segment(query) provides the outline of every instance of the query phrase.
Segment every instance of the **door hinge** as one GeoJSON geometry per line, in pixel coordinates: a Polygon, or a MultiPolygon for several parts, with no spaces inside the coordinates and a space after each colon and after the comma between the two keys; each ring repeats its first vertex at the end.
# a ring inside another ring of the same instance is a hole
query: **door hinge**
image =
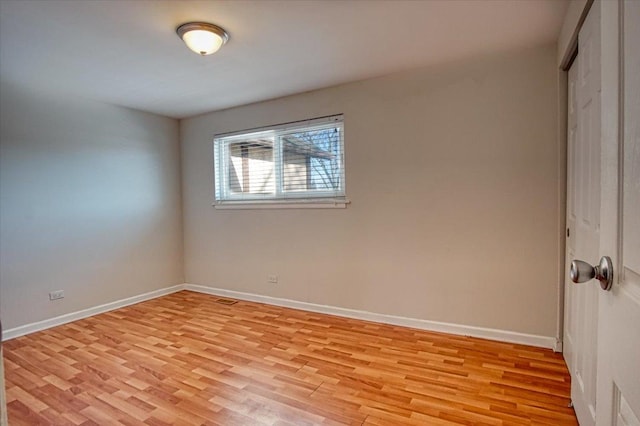
{"type": "Polygon", "coordinates": [[[570,228],[567,228],[566,233],[567,238],[571,237],[570,236],[570,228]]]}

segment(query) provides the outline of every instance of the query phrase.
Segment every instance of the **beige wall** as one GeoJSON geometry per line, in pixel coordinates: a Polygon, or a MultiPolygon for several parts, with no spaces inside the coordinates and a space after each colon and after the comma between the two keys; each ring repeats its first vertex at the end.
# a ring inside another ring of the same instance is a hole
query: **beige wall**
{"type": "Polygon", "coordinates": [[[5,330],[18,326],[147,292],[183,282],[178,121],[123,108],[59,96],[31,93],[25,89],[3,84],[1,88],[0,203],[0,312],[5,330]],[[52,302],[48,300],[48,292],[59,289],[65,290],[65,299],[52,302]]]}
{"type": "Polygon", "coordinates": [[[39,95],[4,84],[2,88],[2,140],[0,162],[0,313],[7,329],[184,282],[373,312],[549,336],[556,336],[558,277],[562,277],[558,231],[562,229],[562,148],[558,143],[558,89],[555,45],[435,68],[418,70],[222,111],[184,120],[181,125],[184,211],[185,280],[183,276],[178,125],[175,120],[83,100],[39,95]],[[346,186],[352,204],[345,210],[214,210],[212,134],[344,112],[345,116],[346,186]],[[66,298],[50,303],[48,291],[65,289],[66,298]],[[279,284],[267,284],[268,274],[278,274],[279,284]]]}
{"type": "Polygon", "coordinates": [[[181,121],[186,282],[190,283],[392,315],[484,327],[556,337],[557,306],[560,248],[558,242],[560,196],[559,192],[558,101],[556,45],[435,68],[418,70],[207,114],[181,121]],[[344,112],[345,126],[346,190],[351,203],[347,209],[318,210],[215,210],[212,205],[214,191],[212,140],[214,134],[344,112]],[[267,284],[267,274],[278,274],[279,284],[267,284]]]}

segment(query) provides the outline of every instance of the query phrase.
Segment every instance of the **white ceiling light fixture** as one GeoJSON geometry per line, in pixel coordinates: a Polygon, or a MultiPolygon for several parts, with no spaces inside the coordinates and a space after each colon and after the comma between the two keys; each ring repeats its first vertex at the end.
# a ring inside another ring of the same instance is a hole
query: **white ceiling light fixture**
{"type": "Polygon", "coordinates": [[[219,50],[229,39],[228,33],[220,27],[213,24],[202,22],[189,22],[179,26],[176,31],[179,36],[192,51],[203,56],[212,54],[219,50]]]}

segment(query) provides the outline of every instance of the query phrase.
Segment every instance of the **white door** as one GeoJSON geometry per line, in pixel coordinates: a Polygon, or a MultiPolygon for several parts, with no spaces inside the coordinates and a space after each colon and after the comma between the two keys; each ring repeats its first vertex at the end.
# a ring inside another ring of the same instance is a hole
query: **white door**
{"type": "Polygon", "coordinates": [[[6,409],[6,401],[5,390],[4,377],[3,356],[1,341],[0,342],[0,426],[8,426],[8,421],[6,409]]]}
{"type": "Polygon", "coordinates": [[[0,426],[8,426],[8,421],[6,407],[5,382],[4,384],[4,363],[3,359],[2,338],[2,325],[0,321],[0,426]]]}
{"type": "Polygon", "coordinates": [[[612,257],[615,276],[612,291],[600,293],[598,339],[597,425],[629,425],[640,426],[640,2],[636,0],[623,1],[603,1],[601,5],[602,45],[603,56],[602,77],[603,132],[602,143],[602,193],[600,253],[612,257]]]}
{"type": "Polygon", "coordinates": [[[567,260],[580,259],[597,266],[600,256],[610,256],[613,267],[613,282],[610,291],[602,290],[598,281],[592,280],[576,285],[567,283],[565,311],[565,355],[572,377],[572,397],[579,422],[583,425],[640,425],[640,44],[640,1],[597,0],[593,4],[579,34],[579,53],[575,64],[569,75],[568,206],[567,219],[571,234],[567,241],[567,260]]]}
{"type": "Polygon", "coordinates": [[[597,10],[591,10],[579,33],[579,52],[569,72],[568,87],[568,168],[567,191],[567,271],[565,289],[565,312],[563,353],[572,377],[571,397],[580,425],[595,425],[596,407],[597,332],[598,322],[598,289],[596,285],[574,284],[568,279],[569,263],[574,259],[580,259],[595,265],[599,258],[600,221],[600,62],[599,15],[597,10]]]}

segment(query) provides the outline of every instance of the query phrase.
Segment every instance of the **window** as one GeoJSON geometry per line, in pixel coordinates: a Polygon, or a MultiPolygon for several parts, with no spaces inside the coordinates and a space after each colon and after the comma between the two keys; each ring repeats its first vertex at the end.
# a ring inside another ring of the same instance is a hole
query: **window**
{"type": "Polygon", "coordinates": [[[319,207],[344,207],[346,203],[344,187],[343,124],[343,115],[338,115],[316,119],[279,125],[247,131],[218,135],[214,138],[215,190],[216,206],[239,206],[243,205],[260,206],[279,204],[299,205],[303,204],[319,207]]]}

